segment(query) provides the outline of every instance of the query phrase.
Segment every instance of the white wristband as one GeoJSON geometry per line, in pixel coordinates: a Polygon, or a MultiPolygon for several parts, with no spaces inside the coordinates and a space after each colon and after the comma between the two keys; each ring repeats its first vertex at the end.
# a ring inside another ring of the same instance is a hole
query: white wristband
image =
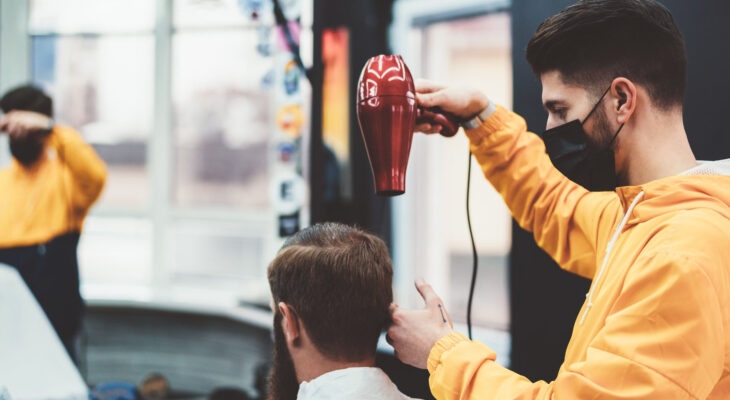
{"type": "Polygon", "coordinates": [[[461,126],[466,130],[474,129],[479,126],[496,112],[497,108],[496,104],[494,102],[490,101],[487,107],[473,118],[469,120],[462,123],[461,126]]]}

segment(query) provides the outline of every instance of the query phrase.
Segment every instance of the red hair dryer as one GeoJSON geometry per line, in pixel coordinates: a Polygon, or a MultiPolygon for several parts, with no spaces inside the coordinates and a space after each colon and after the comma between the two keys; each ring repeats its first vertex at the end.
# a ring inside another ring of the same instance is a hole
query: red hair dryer
{"type": "Polygon", "coordinates": [[[369,59],[364,67],[359,80],[357,92],[357,115],[374,177],[376,194],[384,196],[393,196],[405,193],[405,179],[408,160],[416,121],[438,124],[443,127],[442,136],[454,136],[459,127],[456,117],[436,109],[425,109],[417,106],[413,79],[401,56],[395,55],[390,56],[380,55],[369,59]]]}

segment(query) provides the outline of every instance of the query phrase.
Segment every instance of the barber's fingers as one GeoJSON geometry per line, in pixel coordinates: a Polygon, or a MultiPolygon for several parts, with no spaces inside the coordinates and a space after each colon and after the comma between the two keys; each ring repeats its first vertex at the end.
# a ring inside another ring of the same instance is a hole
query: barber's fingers
{"type": "Polygon", "coordinates": [[[414,83],[415,87],[417,93],[430,93],[444,89],[446,86],[437,82],[425,79],[416,79],[414,83]]]}
{"type": "Polygon", "coordinates": [[[19,139],[25,135],[25,130],[21,124],[19,124],[17,120],[13,118],[9,118],[4,125],[4,129],[12,139],[19,139]]]}
{"type": "Polygon", "coordinates": [[[4,115],[0,120],[0,131],[8,132],[11,136],[18,131],[18,126],[17,119],[15,110],[4,115]]]}
{"type": "Polygon", "coordinates": [[[13,130],[17,129],[17,111],[10,111],[4,115],[0,120],[0,126],[3,131],[9,132],[13,130]]]}
{"type": "Polygon", "coordinates": [[[431,133],[428,131],[432,129],[432,125],[429,123],[417,123],[414,128],[415,133],[416,132],[429,133],[431,133]]]}
{"type": "Polygon", "coordinates": [[[2,126],[2,130],[8,133],[10,137],[14,139],[18,139],[26,135],[27,131],[22,123],[22,120],[18,117],[18,113],[16,111],[12,111],[3,116],[2,120],[0,123],[2,126]]]}
{"type": "Polygon", "coordinates": [[[429,123],[425,122],[427,123],[421,123],[416,125],[414,129],[415,132],[419,132],[427,134],[436,134],[440,133],[443,129],[443,127],[439,124],[433,124],[429,123]]]}
{"type": "Polygon", "coordinates": [[[448,323],[453,330],[453,324],[449,315],[440,297],[436,293],[432,286],[425,282],[423,279],[420,278],[415,281],[416,288],[426,303],[426,307],[432,313],[442,320],[443,323],[448,323]]]}
{"type": "Polygon", "coordinates": [[[418,278],[415,282],[416,289],[424,300],[426,304],[427,308],[436,307],[443,302],[441,300],[432,287],[422,279],[418,278]]]}
{"type": "Polygon", "coordinates": [[[435,92],[427,93],[417,93],[416,98],[419,105],[426,108],[437,107],[441,107],[450,100],[448,96],[447,90],[440,90],[435,92]]]}
{"type": "Polygon", "coordinates": [[[7,131],[10,137],[10,138],[18,140],[24,138],[30,134],[30,132],[26,126],[19,122],[15,120],[11,120],[7,126],[7,131]]]}

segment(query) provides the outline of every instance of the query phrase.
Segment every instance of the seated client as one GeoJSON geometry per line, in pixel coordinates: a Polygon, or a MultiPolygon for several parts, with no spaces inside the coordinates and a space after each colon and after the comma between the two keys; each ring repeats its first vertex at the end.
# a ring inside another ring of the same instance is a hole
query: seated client
{"type": "Polygon", "coordinates": [[[301,231],[288,239],[268,268],[268,277],[273,299],[274,313],[274,364],[270,378],[269,395],[271,399],[377,399],[381,400],[410,398],[401,393],[384,372],[374,367],[377,341],[381,332],[389,323],[388,308],[392,301],[392,267],[387,247],[381,239],[364,231],[341,224],[327,223],[315,225],[301,231]]]}

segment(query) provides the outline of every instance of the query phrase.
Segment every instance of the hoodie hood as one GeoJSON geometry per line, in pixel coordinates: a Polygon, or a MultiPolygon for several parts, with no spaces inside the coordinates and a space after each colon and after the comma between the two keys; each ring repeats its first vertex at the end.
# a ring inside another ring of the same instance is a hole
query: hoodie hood
{"type": "Polygon", "coordinates": [[[616,188],[623,207],[625,211],[639,193],[644,192],[643,198],[636,206],[625,228],[673,211],[688,210],[703,208],[712,209],[730,220],[730,159],[717,161],[702,162],[697,166],[679,175],[661,179],[637,186],[631,186],[616,188]]]}
{"type": "Polygon", "coordinates": [[[686,175],[715,175],[730,176],[730,159],[724,159],[726,160],[710,161],[699,161],[699,165],[695,167],[680,174],[681,176],[686,175]]]}

